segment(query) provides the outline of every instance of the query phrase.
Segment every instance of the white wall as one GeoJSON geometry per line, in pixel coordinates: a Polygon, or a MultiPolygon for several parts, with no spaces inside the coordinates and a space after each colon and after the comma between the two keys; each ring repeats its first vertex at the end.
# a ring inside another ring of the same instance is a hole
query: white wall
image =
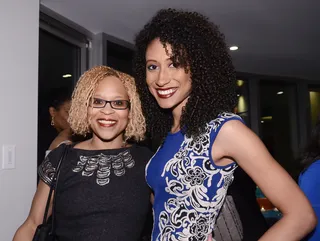
{"type": "Polygon", "coordinates": [[[36,188],[37,144],[37,106],[38,84],[38,42],[39,20],[39,0],[0,0],[0,31],[1,35],[0,42],[0,155],[0,164],[2,160],[2,145],[7,144],[12,144],[16,145],[16,168],[11,170],[0,170],[0,241],[11,241],[17,227],[21,224],[28,214],[32,198],[36,188]]]}

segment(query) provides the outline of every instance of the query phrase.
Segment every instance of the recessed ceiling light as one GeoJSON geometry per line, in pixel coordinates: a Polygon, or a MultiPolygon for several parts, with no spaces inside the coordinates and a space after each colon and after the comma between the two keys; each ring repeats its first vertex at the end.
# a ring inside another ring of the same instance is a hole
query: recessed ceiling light
{"type": "Polygon", "coordinates": [[[285,92],[282,91],[280,91],[276,93],[278,94],[276,95],[281,95],[285,92]]]}
{"type": "Polygon", "coordinates": [[[69,78],[73,76],[70,74],[65,74],[61,77],[65,78],[69,78]]]}
{"type": "Polygon", "coordinates": [[[232,46],[229,48],[231,51],[235,51],[239,49],[239,47],[237,46],[232,46]]]}

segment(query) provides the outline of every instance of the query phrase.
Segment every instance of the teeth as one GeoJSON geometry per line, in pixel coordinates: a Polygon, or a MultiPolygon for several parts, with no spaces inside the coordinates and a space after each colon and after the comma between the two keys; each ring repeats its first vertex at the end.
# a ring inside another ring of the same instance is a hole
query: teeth
{"type": "Polygon", "coordinates": [[[105,120],[98,120],[99,123],[104,124],[110,125],[111,124],[115,124],[116,122],[117,121],[105,120]]]}
{"type": "Polygon", "coordinates": [[[161,95],[167,95],[172,93],[175,92],[176,89],[170,89],[166,90],[157,90],[157,92],[161,95]]]}

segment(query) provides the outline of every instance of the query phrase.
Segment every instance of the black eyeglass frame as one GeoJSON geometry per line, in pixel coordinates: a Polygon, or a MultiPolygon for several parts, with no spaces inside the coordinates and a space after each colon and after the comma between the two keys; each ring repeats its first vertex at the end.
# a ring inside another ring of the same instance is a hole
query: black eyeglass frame
{"type": "Polygon", "coordinates": [[[131,108],[131,104],[130,101],[126,100],[114,100],[110,101],[99,98],[92,97],[90,101],[90,104],[89,105],[93,108],[101,109],[106,107],[105,106],[109,103],[112,109],[119,110],[124,110],[129,109],[131,108]],[[93,105],[93,102],[95,99],[101,101],[105,102],[104,103],[104,105],[100,107],[97,107],[93,105]],[[120,107],[115,107],[114,104],[115,102],[119,102],[117,101],[122,101],[126,103],[126,106],[124,107],[118,108],[120,107]]]}

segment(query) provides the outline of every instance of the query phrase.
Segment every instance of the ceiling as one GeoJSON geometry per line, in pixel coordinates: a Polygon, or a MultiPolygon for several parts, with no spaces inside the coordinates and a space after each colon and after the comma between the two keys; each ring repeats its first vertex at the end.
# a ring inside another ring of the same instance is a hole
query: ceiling
{"type": "Polygon", "coordinates": [[[307,0],[303,1],[293,0],[186,0],[163,0],[159,1],[145,0],[111,0],[107,1],[99,0],[41,0],[42,4],[57,13],[80,25],[93,33],[103,32],[127,41],[132,42],[135,34],[154,14],[158,9],[171,7],[199,11],[207,16],[221,28],[225,35],[229,45],[239,45],[239,50],[231,53],[237,70],[243,72],[282,76],[295,77],[320,81],[320,18],[316,16],[320,10],[320,0],[307,0]]]}

